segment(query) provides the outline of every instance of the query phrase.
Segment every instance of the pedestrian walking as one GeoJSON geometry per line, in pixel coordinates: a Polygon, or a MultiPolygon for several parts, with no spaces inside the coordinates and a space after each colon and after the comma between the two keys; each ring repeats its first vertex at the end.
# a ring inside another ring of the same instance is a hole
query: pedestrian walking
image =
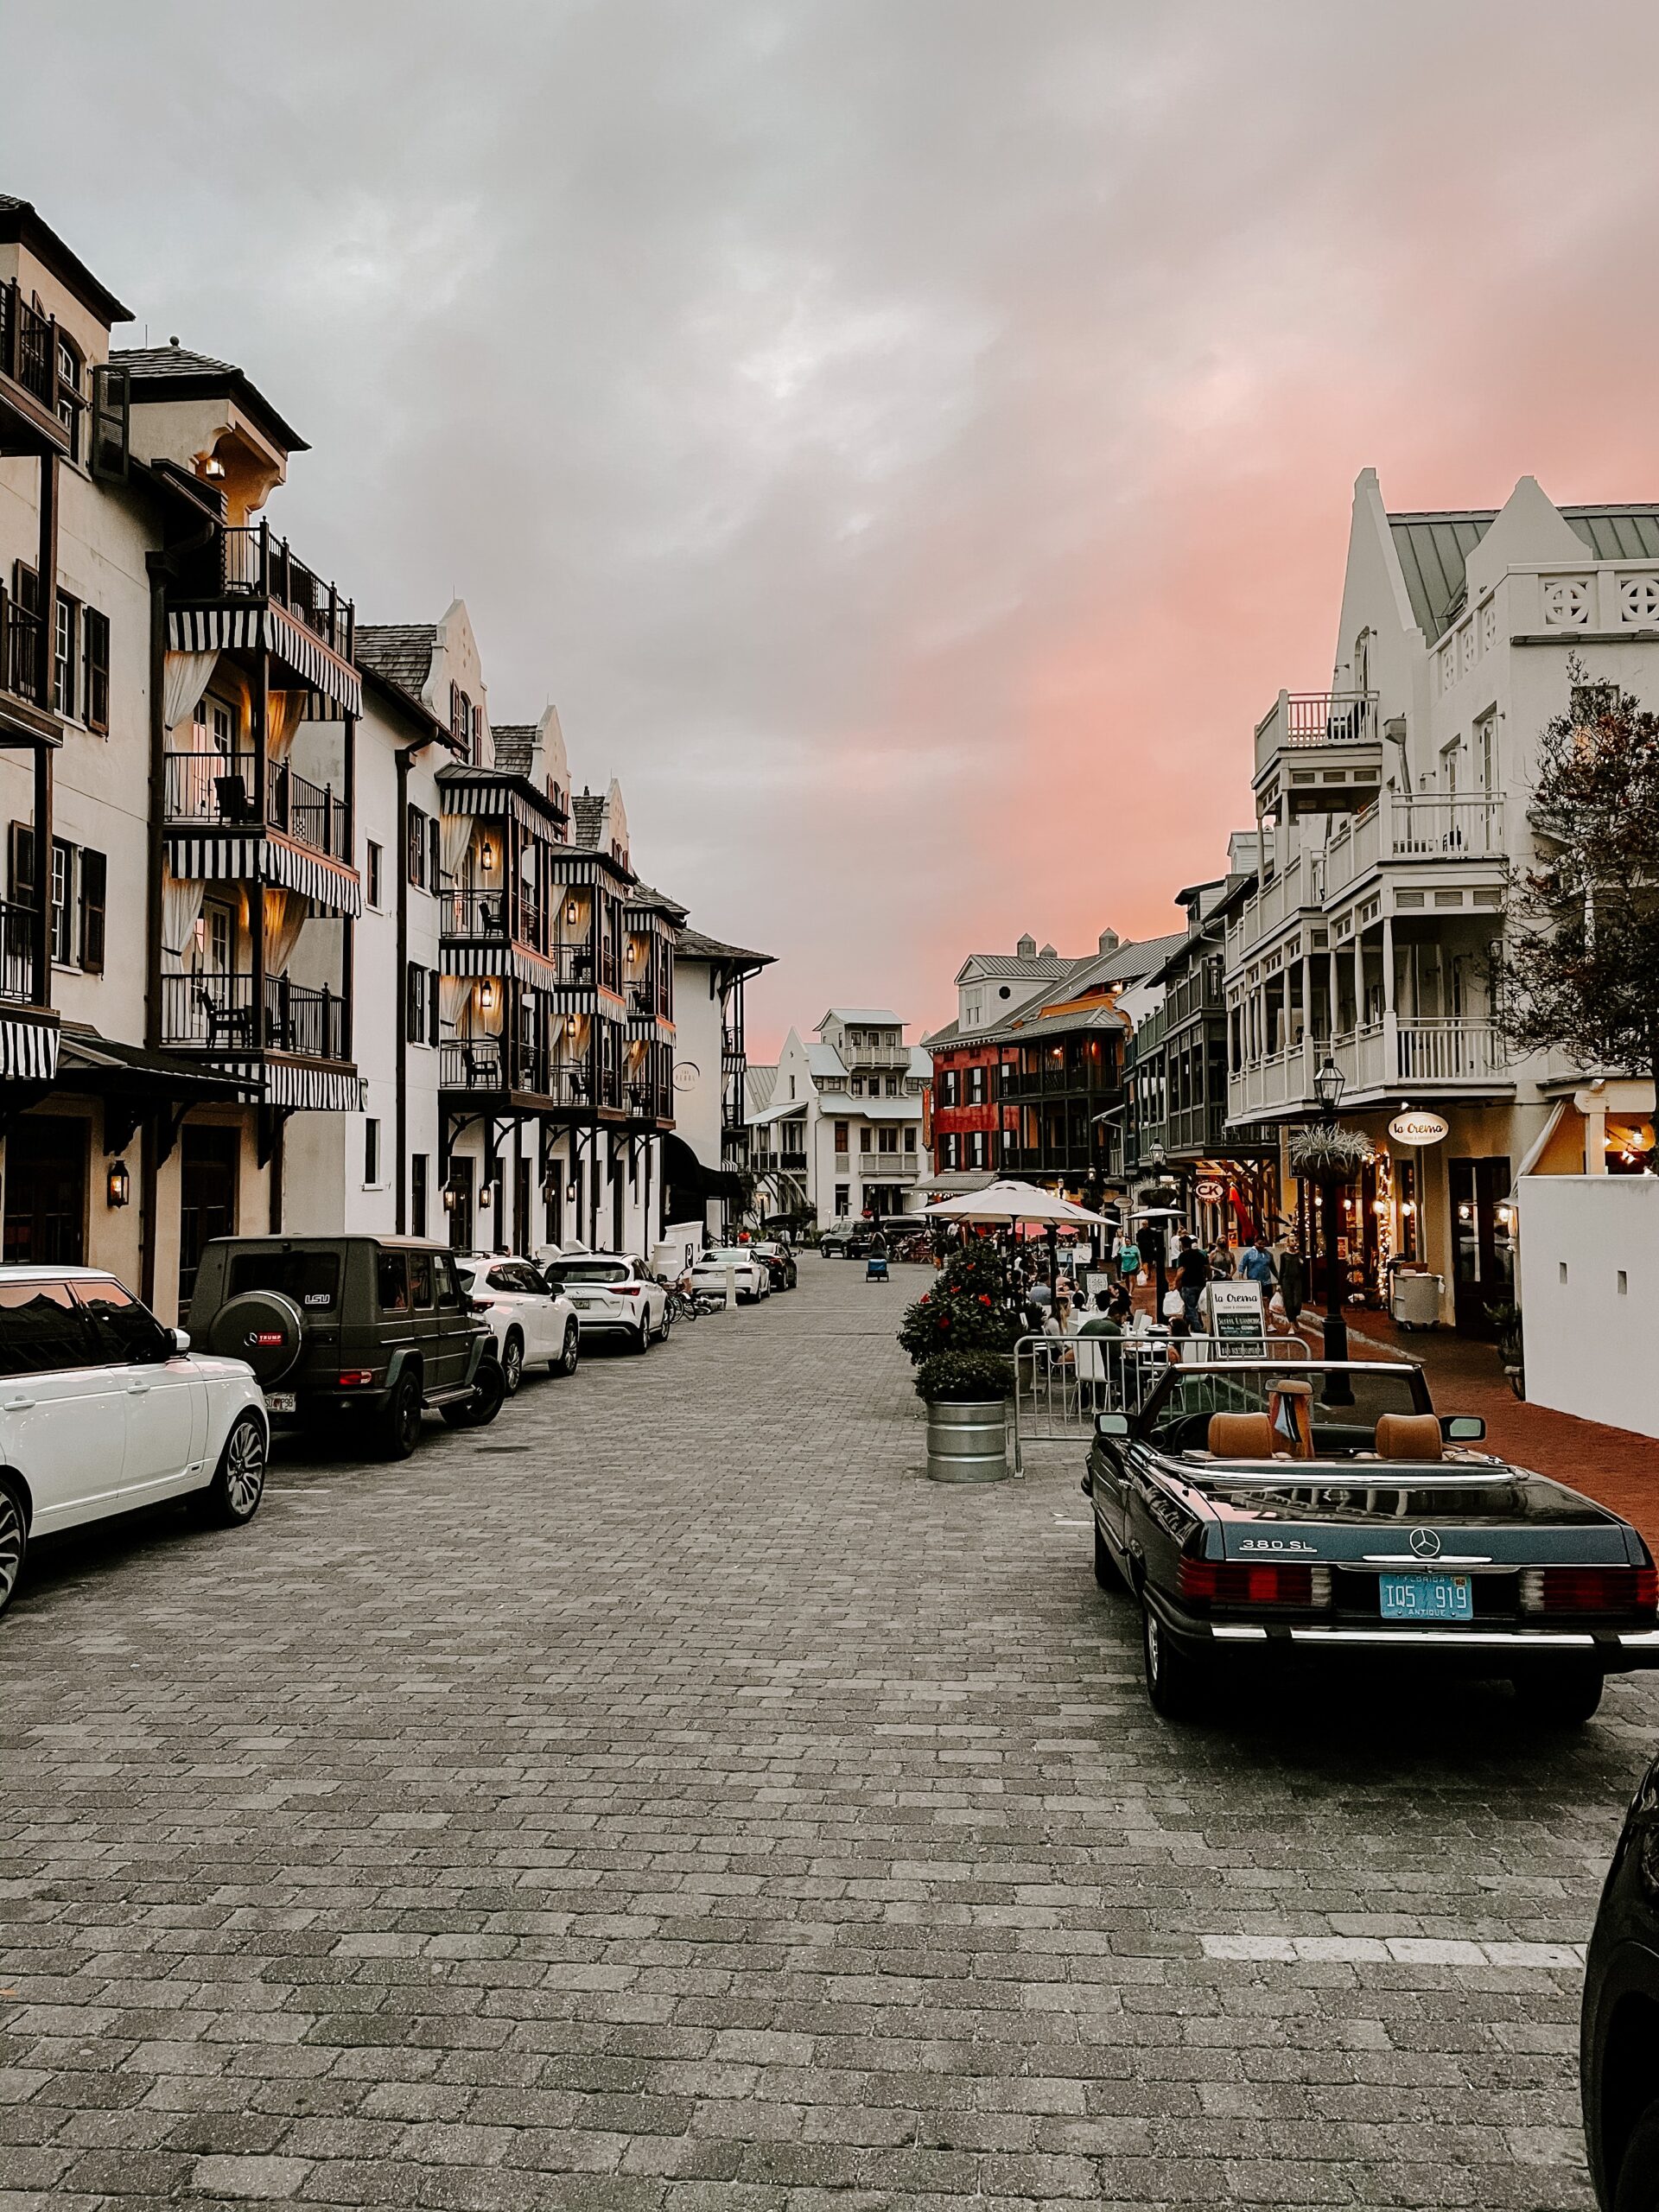
{"type": "Polygon", "coordinates": [[[1137,1243],[1132,1235],[1119,1240],[1115,1255],[1117,1267],[1119,1285],[1127,1290],[1133,1287],[1142,1264],[1141,1254],[1137,1243]]]}
{"type": "Polygon", "coordinates": [[[1188,1234],[1181,1235],[1173,1274],[1189,1328],[1198,1328],[1203,1292],[1211,1275],[1208,1255],[1188,1234]]]}
{"type": "Polygon", "coordinates": [[[1211,1248],[1209,1254],[1212,1280],[1222,1281],[1231,1279],[1235,1272],[1235,1264],[1231,1249],[1224,1236],[1218,1236],[1211,1248]]]}
{"type": "Polygon", "coordinates": [[[1306,1294],[1306,1264],[1294,1238],[1287,1238],[1277,1268],[1279,1290],[1289,1328],[1294,1332],[1297,1327],[1306,1294]]]}
{"type": "Polygon", "coordinates": [[[1242,1254],[1239,1264],[1240,1277],[1262,1285],[1264,1292],[1278,1281],[1278,1274],[1266,1235],[1262,1233],[1242,1254]]]}

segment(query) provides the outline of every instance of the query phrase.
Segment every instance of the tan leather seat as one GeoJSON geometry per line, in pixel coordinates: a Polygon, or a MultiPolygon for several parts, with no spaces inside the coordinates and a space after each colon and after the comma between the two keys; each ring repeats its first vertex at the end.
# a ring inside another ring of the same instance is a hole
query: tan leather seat
{"type": "Polygon", "coordinates": [[[1376,1446],[1379,1456],[1385,1460],[1433,1461],[1442,1458],[1442,1439],[1439,1418],[1433,1414],[1384,1414],[1376,1421],[1376,1446]]]}
{"type": "Polygon", "coordinates": [[[1274,1455],[1274,1439],[1269,1416],[1265,1413],[1217,1413],[1211,1415],[1207,1430],[1207,1448],[1213,1456],[1224,1458],[1268,1459],[1274,1455]]]}

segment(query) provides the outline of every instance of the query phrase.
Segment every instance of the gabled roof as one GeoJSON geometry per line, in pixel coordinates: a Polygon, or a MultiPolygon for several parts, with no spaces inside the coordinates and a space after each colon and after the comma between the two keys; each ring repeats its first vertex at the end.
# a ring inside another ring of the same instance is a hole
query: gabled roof
{"type": "Polygon", "coordinates": [[[354,632],[355,658],[359,665],[369,667],[420,703],[439,639],[436,624],[368,624],[359,622],[354,632]]]}
{"type": "Polygon", "coordinates": [[[749,1062],[745,1068],[745,1102],[761,1108],[770,1102],[775,1087],[779,1071],[776,1064],[760,1064],[749,1062]]]}
{"type": "Polygon", "coordinates": [[[906,1025],[893,1011],[883,1009],[861,1009],[831,1007],[816,1027],[821,1029],[832,1020],[838,1020],[844,1026],[882,1026],[903,1028],[906,1025]]]}
{"type": "Polygon", "coordinates": [[[131,312],[105,288],[67,245],[47,224],[29,200],[7,194],[0,194],[0,242],[21,245],[67,287],[106,327],[132,320],[131,312]]]}
{"type": "MultiPolygon", "coordinates": [[[[1466,604],[1466,560],[1497,518],[1497,508],[1473,511],[1436,511],[1390,514],[1388,518],[1414,615],[1427,640],[1432,643],[1440,637],[1466,604]]],[[[1639,504],[1560,507],[1558,512],[1598,560],[1659,559],[1659,504],[1639,504]]]]}
{"type": "Polygon", "coordinates": [[[536,730],[536,725],[491,723],[491,732],[495,765],[505,772],[528,775],[531,768],[536,730]]]}
{"type": "Polygon", "coordinates": [[[602,827],[605,804],[604,798],[586,791],[571,798],[572,842],[580,849],[596,849],[602,827]]]}
{"type": "Polygon", "coordinates": [[[1126,1030],[1132,1028],[1128,1016],[1111,1001],[1104,999],[1092,1002],[1076,1002],[1053,1014],[1036,1014],[1022,1021],[1018,1016],[986,1034],[1000,1043],[1022,1044],[1079,1032],[1126,1030]]]}
{"type": "Polygon", "coordinates": [[[954,1020],[922,1038],[921,1048],[926,1052],[947,1047],[969,1036],[978,1035],[979,1032],[963,1032],[959,1021],[954,1020]]]}
{"type": "Polygon", "coordinates": [[[263,432],[289,454],[309,450],[308,444],[281,416],[238,366],[179,346],[111,350],[111,362],[129,371],[133,404],[207,397],[229,397],[234,401],[263,432]]]}
{"type": "Polygon", "coordinates": [[[848,1071],[839,1055],[832,1046],[820,1042],[809,1042],[804,1047],[810,1071],[815,1078],[834,1079],[845,1077],[848,1071]]]}
{"type": "Polygon", "coordinates": [[[626,892],[623,902],[626,907],[648,909],[663,914],[677,928],[685,922],[689,911],[683,905],[653,887],[636,880],[626,892]]]}
{"type": "Polygon", "coordinates": [[[958,982],[970,966],[988,981],[1014,981],[1031,978],[1039,982],[1059,976],[1074,963],[1071,958],[1058,954],[1024,956],[986,953],[969,955],[957,976],[958,982]]]}

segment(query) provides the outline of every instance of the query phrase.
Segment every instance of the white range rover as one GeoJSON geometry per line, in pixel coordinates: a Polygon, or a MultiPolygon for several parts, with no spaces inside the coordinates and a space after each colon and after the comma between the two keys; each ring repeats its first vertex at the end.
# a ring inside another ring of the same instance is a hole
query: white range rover
{"type": "Polygon", "coordinates": [[[229,1526],[246,1523],[257,1510],[264,1480],[270,1431],[260,1389],[244,1361],[193,1354],[186,1333],[166,1328],[111,1276],[93,1268],[0,1266],[0,1612],[14,1593],[30,1539],[175,1497],[193,1497],[213,1519],[229,1526]]]}

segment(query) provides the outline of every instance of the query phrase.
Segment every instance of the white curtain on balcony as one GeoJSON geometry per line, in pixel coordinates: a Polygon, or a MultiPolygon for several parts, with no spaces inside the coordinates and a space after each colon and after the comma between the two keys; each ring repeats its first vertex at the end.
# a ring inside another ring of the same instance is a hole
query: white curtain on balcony
{"type": "Polygon", "coordinates": [[[296,731],[303,716],[308,696],[304,690],[270,690],[267,703],[267,738],[269,756],[276,762],[286,762],[291,751],[296,731]]]}
{"type": "Polygon", "coordinates": [[[448,1037],[457,1036],[471,990],[471,979],[443,974],[440,980],[440,1009],[442,1034],[448,1037]]]}
{"type": "Polygon", "coordinates": [[[266,975],[274,976],[285,973],[297,944],[300,931],[310,912],[309,901],[302,893],[284,887],[266,886],[264,890],[264,908],[266,975]]]}
{"type": "Polygon", "coordinates": [[[441,816],[441,864],[445,877],[452,882],[457,881],[461,874],[473,837],[474,821],[471,816],[450,814],[441,816]]]}
{"type": "Polygon", "coordinates": [[[168,651],[165,655],[163,684],[163,712],[165,729],[169,733],[193,718],[219,658],[217,652],[197,652],[168,651]]]}
{"type": "Polygon", "coordinates": [[[162,912],[162,962],[164,973],[181,973],[202,908],[205,883],[200,878],[180,880],[163,864],[162,912]]]}

